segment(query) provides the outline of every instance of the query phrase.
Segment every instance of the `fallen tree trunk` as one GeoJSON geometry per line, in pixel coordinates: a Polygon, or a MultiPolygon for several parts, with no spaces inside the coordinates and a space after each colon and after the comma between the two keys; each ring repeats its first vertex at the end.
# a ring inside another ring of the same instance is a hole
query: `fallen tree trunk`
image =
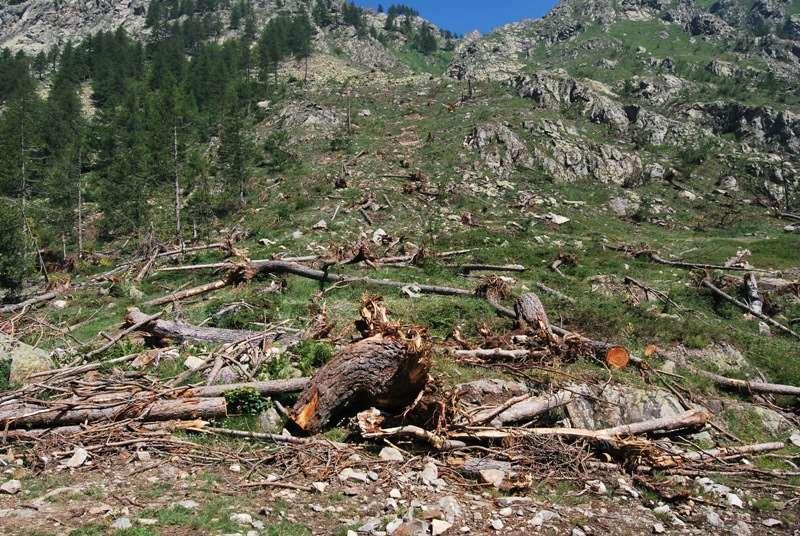
{"type": "Polygon", "coordinates": [[[698,369],[691,369],[696,373],[710,380],[718,385],[747,393],[757,392],[760,393],[767,393],[781,395],[800,396],[800,387],[788,385],[776,384],[761,382],[754,382],[743,380],[724,377],[713,373],[698,369]]]}
{"type": "Polygon", "coordinates": [[[466,431],[453,434],[449,437],[461,440],[502,440],[515,437],[536,436],[557,436],[581,438],[594,442],[603,442],[613,445],[618,445],[621,438],[655,432],[668,432],[680,430],[695,430],[700,429],[707,423],[708,414],[701,410],[691,410],[673,417],[668,417],[599,430],[568,428],[467,428],[466,431]]]}
{"type": "Polygon", "coordinates": [[[548,316],[542,303],[536,294],[530,292],[525,293],[518,297],[514,304],[514,309],[517,321],[521,329],[530,329],[543,336],[549,341],[555,342],[556,340],[553,334],[548,316]]]}
{"type": "Polygon", "coordinates": [[[455,350],[453,354],[455,357],[471,359],[519,359],[530,356],[531,351],[526,349],[498,349],[455,350]]]}
{"type": "Polygon", "coordinates": [[[207,420],[222,418],[227,416],[225,398],[184,398],[157,400],[153,401],[147,396],[135,396],[130,400],[108,404],[94,403],[88,404],[77,401],[49,407],[31,404],[11,404],[0,407],[0,426],[7,429],[18,428],[38,428],[59,427],[83,423],[103,421],[114,421],[131,418],[147,421],[187,420],[200,418],[207,420]]]}
{"type": "Polygon", "coordinates": [[[63,291],[54,291],[32,297],[19,303],[0,306],[0,314],[4,314],[13,313],[54,299],[65,292],[63,291]]]}
{"type": "Polygon", "coordinates": [[[724,447],[695,452],[684,453],[680,455],[680,459],[693,461],[711,459],[723,459],[740,457],[750,454],[756,454],[778,450],[785,448],[786,444],[782,442],[770,442],[739,446],[724,447]]]}
{"type": "Polygon", "coordinates": [[[550,395],[538,398],[521,401],[509,407],[495,416],[491,416],[492,410],[486,410],[477,414],[474,418],[474,422],[480,422],[485,419],[490,418],[490,426],[501,427],[509,423],[527,421],[537,416],[545,413],[553,409],[564,406],[572,400],[573,393],[566,390],[562,390],[550,395]]]}
{"type": "Polygon", "coordinates": [[[301,429],[310,434],[317,434],[337,418],[346,413],[353,413],[369,407],[397,410],[403,409],[414,401],[426,384],[431,364],[429,348],[421,333],[410,329],[408,335],[378,334],[347,346],[339,351],[331,360],[318,370],[304,390],[290,414],[291,420],[301,429]]]}
{"type": "Polygon", "coordinates": [[[466,443],[462,441],[449,439],[446,438],[417,426],[410,425],[393,428],[383,429],[373,432],[363,433],[364,438],[377,438],[400,437],[415,439],[426,442],[434,448],[438,450],[452,450],[465,447],[466,443]]]}
{"type": "Polygon", "coordinates": [[[749,313],[781,331],[794,337],[800,340],[800,334],[799,334],[768,316],[742,302],[726,293],[717,287],[707,278],[700,284],[711,291],[717,296],[735,305],[741,309],[749,313]]]}
{"type": "Polygon", "coordinates": [[[258,341],[266,339],[279,340],[289,345],[299,342],[299,336],[290,334],[286,332],[276,332],[272,331],[262,332],[205,327],[201,327],[174,321],[170,321],[158,319],[148,320],[149,317],[136,308],[131,308],[126,312],[125,323],[129,325],[137,326],[148,333],[159,338],[204,343],[216,343],[233,344],[246,341],[258,341]]]}
{"type": "Polygon", "coordinates": [[[525,266],[516,264],[497,265],[487,264],[465,264],[457,266],[459,273],[464,274],[468,274],[474,271],[496,271],[519,272],[523,272],[526,270],[525,266]]]}
{"type": "Polygon", "coordinates": [[[213,282],[188,289],[172,294],[151,300],[143,304],[146,306],[155,306],[162,305],[185,299],[191,297],[200,295],[223,288],[232,283],[226,279],[221,279],[213,282]]]}
{"type": "Polygon", "coordinates": [[[198,387],[188,389],[183,395],[189,397],[221,397],[227,392],[238,389],[253,389],[263,396],[268,397],[283,394],[299,392],[306,388],[309,383],[309,378],[292,378],[294,379],[277,380],[232,384],[215,385],[198,387]]]}
{"type": "Polygon", "coordinates": [[[85,357],[87,360],[106,351],[126,336],[131,333],[141,328],[147,324],[158,319],[164,312],[160,312],[151,316],[142,314],[132,322],[128,322],[129,326],[110,340],[105,344],[99,348],[88,353],[85,357]]]}

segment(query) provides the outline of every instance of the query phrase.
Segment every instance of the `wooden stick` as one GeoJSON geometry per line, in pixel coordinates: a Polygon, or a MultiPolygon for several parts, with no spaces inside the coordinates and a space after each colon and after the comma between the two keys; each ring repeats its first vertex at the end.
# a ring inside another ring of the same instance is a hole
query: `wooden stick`
{"type": "Polygon", "coordinates": [[[782,442],[769,442],[763,443],[739,446],[724,447],[702,451],[685,453],[680,455],[680,458],[686,460],[700,460],[708,458],[731,458],[740,457],[749,454],[754,454],[784,449],[787,445],[782,442]]]}
{"type": "Polygon", "coordinates": [[[432,432],[423,429],[417,426],[410,425],[393,428],[385,429],[375,432],[363,433],[364,438],[408,437],[416,439],[426,442],[438,450],[452,450],[465,447],[467,443],[457,440],[447,439],[432,432]]]}
{"type": "Polygon", "coordinates": [[[773,319],[731,296],[715,286],[708,278],[702,280],[702,286],[712,291],[715,295],[728,301],[743,310],[762,320],[772,326],[800,340],[800,335],[794,331],[773,319]]]}
{"type": "Polygon", "coordinates": [[[37,296],[35,296],[19,303],[7,305],[0,307],[0,314],[12,313],[36,305],[49,301],[54,299],[63,293],[63,291],[53,291],[37,296]]]}
{"type": "Polygon", "coordinates": [[[719,385],[747,393],[755,392],[794,396],[800,396],[800,387],[788,385],[776,384],[761,382],[754,382],[743,380],[724,377],[713,373],[698,369],[692,369],[693,371],[719,385]]]}
{"type": "Polygon", "coordinates": [[[467,274],[473,271],[496,271],[519,272],[523,272],[526,270],[525,266],[517,264],[496,265],[488,264],[466,264],[457,266],[460,274],[467,274]]]}
{"type": "Polygon", "coordinates": [[[472,359],[519,359],[527,357],[531,355],[531,351],[526,349],[503,349],[497,348],[495,349],[456,350],[453,353],[456,357],[472,359]]]}
{"type": "Polygon", "coordinates": [[[702,263],[694,263],[679,261],[671,261],[663,258],[654,252],[647,252],[647,256],[655,262],[666,265],[675,267],[691,269],[716,270],[739,271],[749,272],[774,273],[773,271],[753,268],[749,268],[738,266],[727,266],[702,263]]]}
{"type": "Polygon", "coordinates": [[[204,431],[212,432],[217,434],[235,437],[239,437],[277,442],[282,443],[299,444],[304,445],[312,442],[314,440],[307,438],[303,438],[274,434],[254,432],[212,427],[204,427],[204,431]]]}

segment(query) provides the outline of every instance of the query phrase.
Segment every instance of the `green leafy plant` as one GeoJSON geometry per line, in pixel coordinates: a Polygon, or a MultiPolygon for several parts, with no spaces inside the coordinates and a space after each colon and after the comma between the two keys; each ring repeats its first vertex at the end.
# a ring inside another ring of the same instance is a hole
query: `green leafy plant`
{"type": "Polygon", "coordinates": [[[299,355],[298,365],[300,370],[307,375],[311,374],[316,369],[323,365],[333,356],[334,350],[330,343],[310,340],[302,343],[298,346],[296,350],[299,355]]]}
{"type": "Polygon", "coordinates": [[[266,408],[268,404],[254,388],[240,388],[229,391],[224,394],[227,406],[229,412],[234,414],[255,415],[259,414],[262,410],[266,408]]]}

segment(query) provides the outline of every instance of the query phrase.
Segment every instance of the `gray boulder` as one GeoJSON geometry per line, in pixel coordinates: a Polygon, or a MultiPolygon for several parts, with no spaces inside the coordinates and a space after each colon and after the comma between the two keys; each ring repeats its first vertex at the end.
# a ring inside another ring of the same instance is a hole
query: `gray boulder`
{"type": "Polygon", "coordinates": [[[21,342],[0,332],[0,361],[10,361],[10,373],[9,382],[13,384],[24,384],[28,377],[35,373],[54,368],[54,364],[48,353],[44,351],[21,342]]]}
{"type": "Polygon", "coordinates": [[[567,412],[573,427],[591,429],[601,429],[655,419],[675,416],[685,411],[678,399],[669,392],[658,389],[646,390],[619,385],[611,385],[604,388],[582,384],[570,388],[576,393],[580,393],[567,406],[567,412]]]}

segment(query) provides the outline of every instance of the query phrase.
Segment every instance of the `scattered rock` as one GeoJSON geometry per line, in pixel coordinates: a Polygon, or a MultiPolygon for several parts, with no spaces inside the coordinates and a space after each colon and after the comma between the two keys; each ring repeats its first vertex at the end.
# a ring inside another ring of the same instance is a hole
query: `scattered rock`
{"type": "Polygon", "coordinates": [[[505,527],[503,523],[500,519],[494,518],[490,520],[490,525],[495,531],[499,531],[501,530],[505,527]]]}
{"type": "Polygon", "coordinates": [[[11,360],[10,368],[9,381],[12,384],[24,384],[27,379],[33,374],[54,368],[54,364],[48,353],[44,351],[19,341],[0,332],[0,361],[11,360]]]}
{"type": "Polygon", "coordinates": [[[270,406],[259,414],[257,424],[258,431],[263,433],[276,434],[280,434],[283,429],[284,424],[282,418],[275,408],[270,406]]]}
{"type": "Polygon", "coordinates": [[[111,527],[118,530],[126,530],[132,528],[132,523],[128,517],[121,517],[116,520],[112,523],[111,527]]]}
{"type": "Polygon", "coordinates": [[[452,523],[443,520],[435,519],[431,521],[431,532],[432,536],[438,536],[445,533],[452,527],[452,523]]]}
{"type": "Polygon", "coordinates": [[[723,528],[725,525],[719,515],[715,512],[712,511],[707,513],[706,518],[707,522],[712,526],[716,528],[723,528]]]}
{"type": "Polygon", "coordinates": [[[184,365],[187,369],[194,370],[198,369],[205,364],[205,360],[197,356],[188,356],[184,361],[184,365]]]}
{"type": "Polygon", "coordinates": [[[444,519],[451,524],[455,523],[462,515],[462,507],[458,500],[453,496],[444,496],[437,502],[444,515],[444,519]]]}
{"type": "Polygon", "coordinates": [[[782,521],[779,520],[774,518],[768,518],[763,520],[762,520],[761,524],[767,527],[774,527],[782,525],[782,521]]]}
{"type": "Polygon", "coordinates": [[[430,485],[434,484],[438,478],[438,468],[431,462],[427,462],[420,473],[420,477],[423,482],[430,485]]]}
{"type": "Polygon", "coordinates": [[[231,522],[236,523],[242,525],[250,525],[253,523],[253,519],[251,515],[246,513],[234,513],[229,515],[229,519],[231,522]]]}
{"type": "Polygon", "coordinates": [[[484,469],[479,472],[482,481],[489,484],[493,485],[495,488],[499,488],[506,477],[506,472],[502,470],[498,469],[484,469]]]}
{"type": "Polygon", "coordinates": [[[176,506],[188,510],[193,510],[199,507],[199,503],[195,501],[190,499],[185,499],[187,500],[183,500],[176,503],[176,506]]]}
{"type": "Polygon", "coordinates": [[[89,456],[89,454],[87,450],[81,447],[76,447],[73,454],[71,458],[62,463],[63,466],[69,468],[77,468],[81,466],[85,463],[89,456]]]}
{"type": "Polygon", "coordinates": [[[366,473],[356,471],[351,468],[347,467],[340,472],[338,476],[339,480],[343,482],[348,481],[355,481],[364,483],[368,482],[368,477],[366,473]]]}
{"type": "Polygon", "coordinates": [[[13,495],[17,493],[21,490],[21,481],[14,479],[7,481],[0,486],[0,492],[7,494],[13,495]]]}
{"type": "Polygon", "coordinates": [[[550,521],[560,519],[560,515],[558,513],[548,510],[540,510],[535,514],[531,520],[531,525],[535,527],[541,527],[550,521]]]}
{"type": "Polygon", "coordinates": [[[384,461],[397,462],[403,462],[404,458],[402,454],[398,449],[391,447],[384,447],[379,454],[379,458],[384,461]]]}

